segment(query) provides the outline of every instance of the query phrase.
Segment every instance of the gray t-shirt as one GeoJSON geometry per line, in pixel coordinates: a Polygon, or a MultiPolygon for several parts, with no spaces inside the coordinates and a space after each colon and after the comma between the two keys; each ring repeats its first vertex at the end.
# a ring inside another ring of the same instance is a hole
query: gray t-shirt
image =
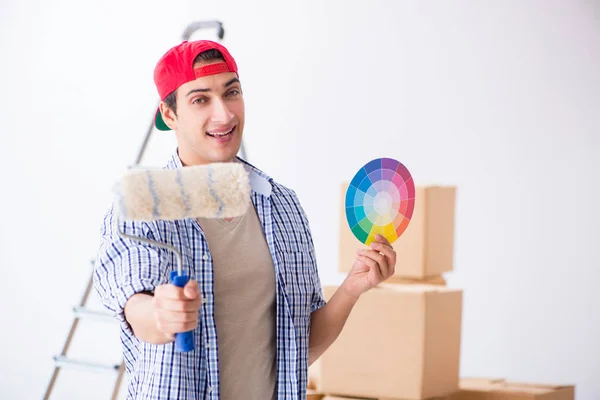
{"type": "Polygon", "coordinates": [[[276,370],[276,318],[275,275],[274,266],[258,215],[251,203],[246,214],[229,222],[222,219],[197,219],[205,234],[214,263],[215,316],[218,346],[221,399],[226,400],[246,399],[251,400],[277,399],[276,370]]]}

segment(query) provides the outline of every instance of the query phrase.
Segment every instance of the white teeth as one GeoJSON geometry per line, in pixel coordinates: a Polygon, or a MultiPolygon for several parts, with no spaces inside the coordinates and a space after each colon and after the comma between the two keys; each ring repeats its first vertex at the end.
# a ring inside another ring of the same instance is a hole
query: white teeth
{"type": "Polygon", "coordinates": [[[227,135],[231,133],[233,133],[232,132],[234,128],[233,127],[230,131],[223,133],[206,133],[210,136],[217,137],[222,137],[227,135]]]}

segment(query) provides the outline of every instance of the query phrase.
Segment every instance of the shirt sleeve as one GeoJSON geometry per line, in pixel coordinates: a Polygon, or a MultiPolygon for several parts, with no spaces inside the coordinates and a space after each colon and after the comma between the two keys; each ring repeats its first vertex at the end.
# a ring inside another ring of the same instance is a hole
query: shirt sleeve
{"type": "Polygon", "coordinates": [[[148,291],[152,292],[162,281],[163,264],[157,247],[118,236],[117,223],[121,224],[122,230],[128,234],[149,239],[155,239],[152,231],[147,223],[139,222],[119,222],[111,209],[105,216],[101,230],[101,241],[94,268],[94,287],[99,296],[102,303],[120,321],[122,329],[132,336],[133,332],[125,318],[124,309],[126,303],[130,297],[137,293],[148,291]]]}
{"type": "MultiPolygon", "coordinates": [[[[319,274],[316,266],[316,262],[317,261],[313,262],[314,270],[311,275],[312,282],[313,286],[313,293],[311,305],[311,312],[313,312],[324,306],[326,303],[325,299],[324,299],[322,287],[319,274]]],[[[313,259],[315,259],[314,249],[311,245],[311,251],[313,259]]]]}
{"type": "Polygon", "coordinates": [[[295,193],[294,194],[298,208],[300,211],[305,232],[308,238],[309,242],[311,262],[310,276],[312,287],[311,313],[324,306],[326,302],[324,298],[322,286],[317,264],[316,253],[313,239],[308,218],[295,193]]]}

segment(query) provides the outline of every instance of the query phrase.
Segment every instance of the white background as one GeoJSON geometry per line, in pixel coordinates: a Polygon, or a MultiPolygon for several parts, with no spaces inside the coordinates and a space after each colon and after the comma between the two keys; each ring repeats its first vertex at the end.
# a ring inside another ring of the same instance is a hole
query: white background
{"type": "MultiPolygon", "coordinates": [[[[212,2],[190,1],[37,1],[3,0],[0,5],[0,148],[1,194],[0,252],[2,256],[0,397],[4,399],[40,399],[53,369],[52,356],[60,351],[71,322],[71,306],[77,304],[91,272],[89,261],[95,256],[101,219],[110,201],[110,188],[116,176],[133,161],[157,102],[151,74],[158,56],[178,42],[184,27],[193,20],[220,19],[226,26],[225,42],[238,61],[245,94],[247,116],[245,138],[249,160],[298,193],[312,224],[323,284],[339,282],[343,275],[336,273],[340,182],[351,178],[358,168],[374,157],[396,157],[409,167],[417,184],[451,184],[457,186],[455,271],[446,276],[450,286],[464,289],[461,374],[540,382],[576,384],[578,400],[600,399],[600,212],[598,206],[600,131],[600,9],[599,1],[378,1],[212,2]]],[[[86,321],[73,345],[73,356],[117,362],[120,350],[115,326],[86,321]]],[[[112,377],[68,371],[60,376],[54,398],[108,399],[112,377]]],[[[145,163],[160,166],[175,147],[170,133],[155,133],[145,163]]],[[[193,38],[216,38],[207,30],[193,38]]]]}

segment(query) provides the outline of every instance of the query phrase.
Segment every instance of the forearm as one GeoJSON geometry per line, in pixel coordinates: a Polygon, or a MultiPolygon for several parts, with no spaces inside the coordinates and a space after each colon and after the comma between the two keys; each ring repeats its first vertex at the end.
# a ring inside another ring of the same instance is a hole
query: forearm
{"type": "Polygon", "coordinates": [[[153,299],[152,295],[144,293],[137,293],[128,300],[125,306],[125,318],[130,325],[136,337],[143,341],[154,344],[165,344],[173,341],[163,333],[158,330],[152,301],[153,299]]]}
{"type": "Polygon", "coordinates": [[[353,307],[358,299],[345,291],[342,284],[324,307],[312,313],[311,318],[311,331],[309,341],[309,366],[318,359],[331,345],[337,338],[341,332],[353,307]]]}

